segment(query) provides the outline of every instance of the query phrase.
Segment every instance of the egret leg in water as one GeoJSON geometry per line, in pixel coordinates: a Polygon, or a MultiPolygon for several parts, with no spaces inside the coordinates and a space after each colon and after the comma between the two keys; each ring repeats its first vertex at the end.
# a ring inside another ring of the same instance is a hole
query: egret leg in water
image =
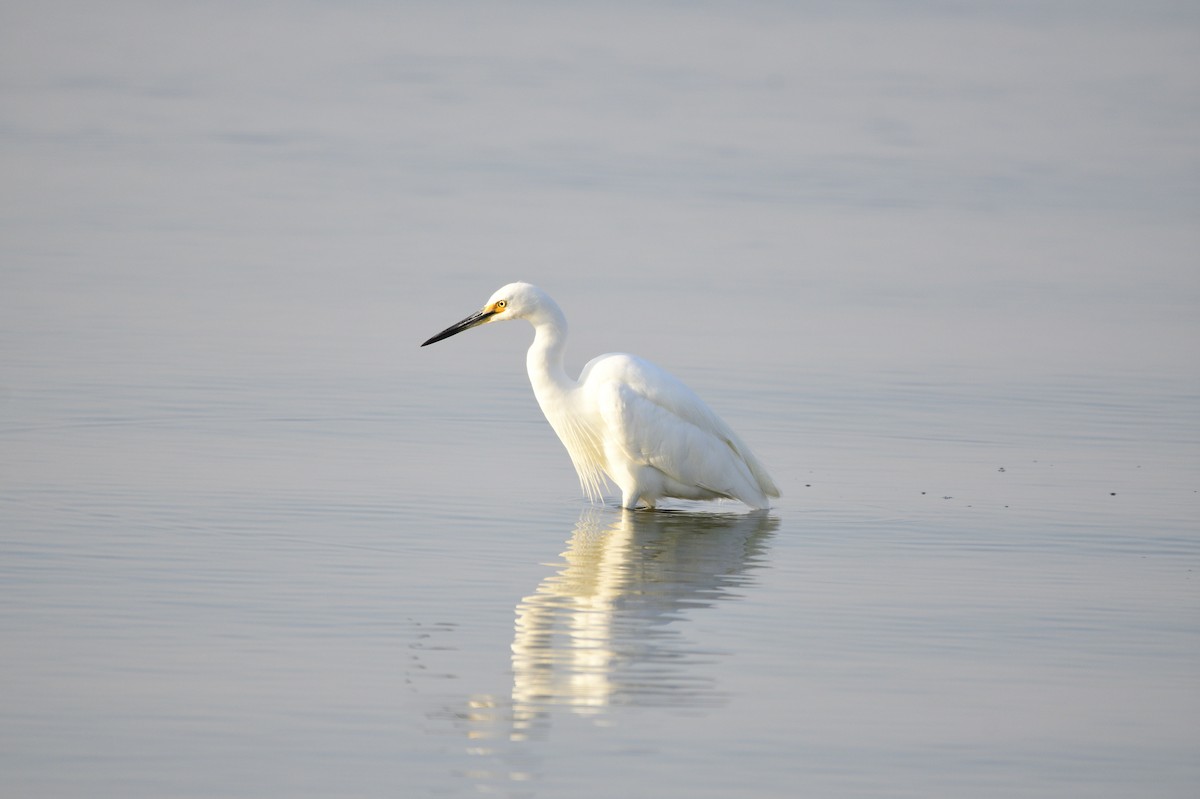
{"type": "Polygon", "coordinates": [[[768,497],[778,497],[780,492],[761,463],[735,433],[692,390],[670,374],[637,356],[621,353],[602,354],[587,363],[577,381],[566,373],[563,362],[568,327],[563,312],[550,296],[534,285],[517,281],[497,290],[482,309],[422,343],[422,347],[487,323],[524,318],[533,325],[536,334],[527,355],[527,371],[538,403],[569,454],[584,490],[592,501],[600,501],[605,475],[622,491],[622,506],[632,508],[643,505],[652,509],[662,497],[696,500],[735,499],[755,508],[769,508],[768,497]]]}

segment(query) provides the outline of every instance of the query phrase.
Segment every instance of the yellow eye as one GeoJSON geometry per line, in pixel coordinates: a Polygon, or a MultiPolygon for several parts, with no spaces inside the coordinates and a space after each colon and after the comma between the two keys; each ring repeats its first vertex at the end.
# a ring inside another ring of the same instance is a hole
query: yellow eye
{"type": "Polygon", "coordinates": [[[507,305],[507,300],[500,300],[495,303],[496,310],[503,310],[507,305]]]}

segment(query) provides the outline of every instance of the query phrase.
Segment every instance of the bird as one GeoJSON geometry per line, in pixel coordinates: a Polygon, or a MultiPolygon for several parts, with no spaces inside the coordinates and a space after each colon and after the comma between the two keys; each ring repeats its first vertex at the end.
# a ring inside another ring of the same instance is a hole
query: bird
{"type": "Polygon", "coordinates": [[[781,494],[763,465],[736,433],[690,388],[665,370],[637,356],[625,353],[605,353],[587,362],[577,380],[569,376],[563,364],[568,327],[564,313],[547,292],[528,282],[513,282],[495,291],[481,309],[421,343],[422,348],[478,326],[523,318],[534,327],[534,339],[526,358],[528,374],[538,405],[569,454],[584,493],[593,503],[602,502],[606,478],[621,491],[621,507],[654,509],[661,499],[707,500],[734,499],[756,509],[770,508],[769,498],[781,494]]]}

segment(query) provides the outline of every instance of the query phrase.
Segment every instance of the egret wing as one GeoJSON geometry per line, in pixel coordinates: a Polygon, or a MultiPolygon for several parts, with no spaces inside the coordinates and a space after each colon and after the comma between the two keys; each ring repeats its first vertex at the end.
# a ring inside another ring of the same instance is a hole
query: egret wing
{"type": "Polygon", "coordinates": [[[745,447],[732,432],[691,390],[671,377],[669,383],[656,374],[652,385],[626,379],[604,383],[595,394],[601,398],[601,413],[609,432],[609,440],[617,442],[630,462],[656,468],[672,480],[684,486],[696,486],[716,495],[739,499],[755,506],[765,505],[764,491],[744,455],[745,447]]]}
{"type": "MultiPolygon", "coordinates": [[[[594,396],[604,398],[605,407],[600,410],[606,424],[622,442],[630,457],[638,462],[654,466],[675,479],[694,485],[709,485],[705,482],[686,479],[688,475],[712,478],[729,470],[720,467],[730,455],[748,470],[753,492],[776,498],[781,494],[765,468],[739,436],[691,389],[671,374],[637,356],[617,352],[597,357],[585,365],[580,383],[606,386],[605,390],[594,390],[594,396]]],[[[718,493],[726,493],[711,486],[718,493]]]]}

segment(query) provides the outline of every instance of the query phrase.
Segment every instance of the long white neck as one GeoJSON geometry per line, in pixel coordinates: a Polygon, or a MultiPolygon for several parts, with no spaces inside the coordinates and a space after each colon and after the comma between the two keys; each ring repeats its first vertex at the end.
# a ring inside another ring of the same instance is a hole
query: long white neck
{"type": "Polygon", "coordinates": [[[567,375],[564,366],[564,353],[567,334],[567,323],[562,311],[549,297],[541,293],[536,306],[525,318],[535,327],[534,340],[527,353],[527,369],[535,396],[546,418],[566,449],[579,476],[581,485],[590,498],[597,501],[601,498],[606,467],[603,445],[596,431],[590,427],[587,413],[581,413],[578,381],[567,375]]]}
{"type": "Polygon", "coordinates": [[[567,332],[567,322],[561,310],[551,301],[545,301],[534,316],[528,317],[535,330],[534,340],[527,353],[527,371],[536,397],[544,412],[550,417],[549,408],[561,407],[561,401],[566,392],[578,386],[576,381],[567,375],[564,365],[564,355],[567,332]]]}

